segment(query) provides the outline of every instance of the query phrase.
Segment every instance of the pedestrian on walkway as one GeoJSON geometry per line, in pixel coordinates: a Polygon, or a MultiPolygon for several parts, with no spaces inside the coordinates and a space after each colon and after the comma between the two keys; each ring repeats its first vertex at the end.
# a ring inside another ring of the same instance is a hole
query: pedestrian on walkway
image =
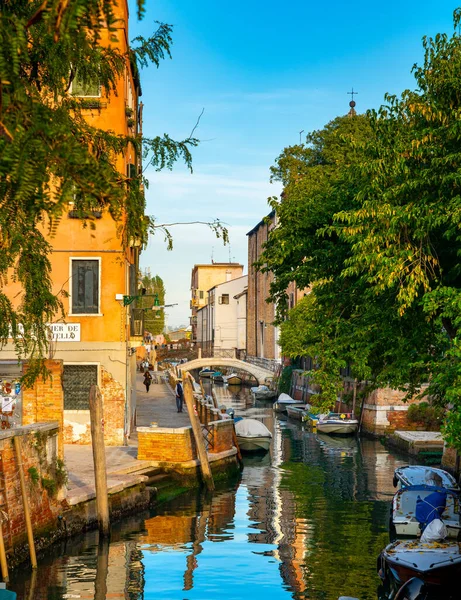
{"type": "Polygon", "coordinates": [[[176,394],[176,400],[177,412],[180,413],[182,412],[184,395],[182,384],[182,379],[178,379],[175,392],[176,394]]]}
{"type": "Polygon", "coordinates": [[[152,381],[152,377],[149,370],[146,370],[144,377],[143,384],[145,385],[146,389],[146,393],[148,393],[152,381]]]}

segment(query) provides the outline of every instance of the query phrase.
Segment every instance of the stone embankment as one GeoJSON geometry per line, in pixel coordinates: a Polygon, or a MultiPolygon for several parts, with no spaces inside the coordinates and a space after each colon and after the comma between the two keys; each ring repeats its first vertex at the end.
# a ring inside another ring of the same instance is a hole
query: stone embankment
{"type": "MultiPolygon", "coordinates": [[[[0,496],[3,519],[3,533],[10,568],[28,559],[29,553],[21,494],[17,475],[18,466],[14,456],[12,438],[20,434],[28,501],[30,505],[35,544],[38,552],[54,542],[97,526],[97,516],[92,447],[75,444],[64,446],[64,463],[59,459],[58,444],[59,423],[43,423],[0,433],[0,461],[3,485],[0,496]]],[[[199,464],[187,411],[177,413],[174,393],[169,383],[162,380],[152,385],[148,394],[144,389],[140,375],[136,385],[138,398],[136,424],[127,446],[106,447],[106,465],[110,513],[112,521],[156,505],[201,484],[199,464]]],[[[238,473],[236,451],[232,443],[232,422],[216,420],[205,430],[209,460],[215,479],[229,478],[238,473]]]]}

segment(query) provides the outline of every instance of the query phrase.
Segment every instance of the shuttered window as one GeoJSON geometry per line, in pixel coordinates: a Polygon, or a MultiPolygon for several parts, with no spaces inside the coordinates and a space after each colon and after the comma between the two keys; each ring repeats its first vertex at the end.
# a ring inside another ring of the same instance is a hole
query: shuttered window
{"type": "Polygon", "coordinates": [[[78,260],[72,259],[72,314],[99,314],[99,260],[78,260]]]}
{"type": "Polygon", "coordinates": [[[64,365],[63,380],[62,379],[64,394],[64,410],[89,410],[89,394],[91,386],[97,384],[97,379],[98,369],[97,365],[64,365]]]}

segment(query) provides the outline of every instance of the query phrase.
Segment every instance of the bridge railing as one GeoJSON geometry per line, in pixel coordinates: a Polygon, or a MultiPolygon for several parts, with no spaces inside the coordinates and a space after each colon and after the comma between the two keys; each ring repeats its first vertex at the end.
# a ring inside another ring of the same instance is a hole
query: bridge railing
{"type": "Polygon", "coordinates": [[[227,358],[232,359],[236,358],[236,349],[202,349],[201,354],[202,358],[227,358]]]}
{"type": "Polygon", "coordinates": [[[252,356],[247,355],[243,360],[246,362],[273,372],[276,373],[280,368],[280,361],[273,359],[264,358],[252,356]]]}

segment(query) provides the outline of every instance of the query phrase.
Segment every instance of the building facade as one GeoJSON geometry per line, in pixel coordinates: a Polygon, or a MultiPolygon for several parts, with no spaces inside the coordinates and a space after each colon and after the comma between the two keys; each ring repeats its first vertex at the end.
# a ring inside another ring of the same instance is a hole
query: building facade
{"type": "MultiPolygon", "coordinates": [[[[246,344],[247,356],[270,361],[280,362],[281,358],[280,348],[278,342],[279,332],[278,327],[274,325],[276,315],[275,304],[266,301],[270,294],[270,286],[274,277],[273,273],[269,272],[264,273],[258,270],[254,265],[260,258],[271,231],[276,225],[278,219],[274,210],[269,215],[257,224],[248,234],[248,270],[247,315],[246,323],[247,339],[246,344]]],[[[298,290],[295,283],[291,283],[287,289],[288,305],[291,310],[305,294],[305,290],[298,290]]]]}
{"type": "MultiPolygon", "coordinates": [[[[49,350],[51,360],[62,362],[64,439],[65,443],[90,443],[89,392],[91,385],[97,384],[101,391],[104,404],[105,432],[106,444],[122,445],[132,429],[136,400],[136,346],[142,342],[143,328],[143,313],[135,308],[135,303],[124,306],[123,296],[135,295],[138,288],[137,278],[140,243],[134,239],[127,248],[123,245],[120,232],[120,222],[115,222],[106,209],[91,212],[91,228],[70,202],[67,211],[63,214],[55,231],[47,238],[52,247],[50,258],[52,269],[53,294],[61,294],[65,316],[50,324],[52,339],[49,350]]],[[[119,134],[136,136],[141,132],[141,117],[138,101],[141,91],[136,69],[128,59],[124,73],[118,80],[115,93],[107,97],[98,85],[85,88],[75,80],[71,91],[74,95],[85,99],[84,116],[90,125],[119,134]]],[[[101,42],[117,46],[124,55],[128,55],[128,6],[125,0],[113,7],[118,20],[117,28],[101,42]]],[[[6,375],[14,382],[20,377],[27,365],[19,364],[12,345],[7,345],[0,354],[0,374],[6,375]]],[[[131,177],[141,169],[140,159],[132,146],[128,146],[123,156],[118,156],[116,166],[123,176],[131,177]]],[[[38,405],[45,403],[49,396],[46,385],[37,382],[34,390],[28,391],[28,395],[34,394],[38,405]]],[[[17,424],[31,422],[33,415],[23,412],[21,399],[18,394],[17,424]]],[[[58,375],[58,370],[54,370],[54,380],[58,375]]],[[[14,288],[7,292],[13,296],[14,288]]]]}
{"type": "Polygon", "coordinates": [[[190,304],[191,312],[191,324],[192,330],[191,341],[193,345],[197,342],[197,312],[208,303],[208,290],[219,284],[243,276],[243,265],[238,263],[213,263],[209,264],[197,264],[193,266],[191,277],[191,300],[190,304]]]}
{"type": "Polygon", "coordinates": [[[242,276],[215,286],[208,291],[208,303],[199,310],[197,316],[197,346],[213,355],[223,350],[234,352],[245,350],[246,344],[246,338],[243,334],[246,328],[246,309],[243,317],[242,299],[245,295],[249,276],[242,276]]]}

